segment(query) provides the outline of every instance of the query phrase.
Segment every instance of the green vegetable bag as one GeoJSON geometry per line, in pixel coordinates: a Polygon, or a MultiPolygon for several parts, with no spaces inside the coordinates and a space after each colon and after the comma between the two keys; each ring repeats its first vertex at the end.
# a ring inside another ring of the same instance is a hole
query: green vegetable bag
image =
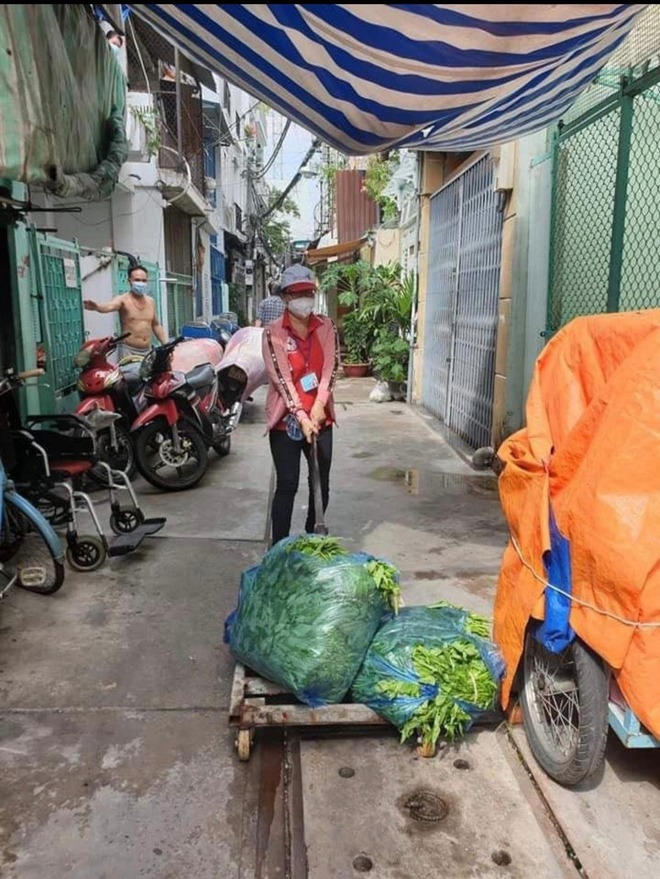
{"type": "Polygon", "coordinates": [[[348,554],[335,539],[318,536],[305,536],[281,541],[267,553],[261,565],[246,572],[242,575],[238,606],[225,624],[225,640],[238,660],[264,677],[281,684],[302,701],[312,706],[341,702],[345,697],[385,612],[399,603],[398,574],[394,568],[366,554],[348,554]]]}
{"type": "Polygon", "coordinates": [[[451,740],[464,733],[478,716],[493,705],[504,666],[495,646],[487,637],[489,633],[488,619],[443,603],[435,606],[403,608],[398,616],[386,621],[377,632],[352,687],[352,700],[367,704],[401,730],[402,741],[416,734],[424,745],[435,745],[439,736],[451,740]]]}

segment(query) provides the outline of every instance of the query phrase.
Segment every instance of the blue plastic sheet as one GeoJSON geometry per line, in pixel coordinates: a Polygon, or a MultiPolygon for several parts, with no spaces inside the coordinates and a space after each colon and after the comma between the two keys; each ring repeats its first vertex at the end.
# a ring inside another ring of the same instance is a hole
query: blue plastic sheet
{"type": "MultiPolygon", "coordinates": [[[[495,645],[489,640],[470,633],[467,628],[468,612],[460,608],[445,605],[437,607],[404,607],[398,615],[385,621],[375,636],[351,690],[352,700],[366,704],[400,729],[406,724],[419,708],[439,694],[439,685],[422,682],[413,662],[413,652],[417,646],[440,648],[460,640],[469,642],[475,646],[493,679],[498,681],[504,673],[504,665],[495,645]],[[382,692],[380,686],[383,681],[397,681],[410,685],[415,694],[390,696],[382,692]]],[[[456,699],[457,704],[469,714],[473,723],[485,710],[464,700],[456,699]]]]}
{"type": "MultiPolygon", "coordinates": [[[[571,598],[547,587],[545,593],[545,618],[535,630],[534,635],[549,652],[558,654],[568,647],[575,637],[575,633],[569,625],[571,598]]],[[[551,508],[550,513],[550,527],[551,549],[543,556],[547,581],[570,595],[572,588],[572,577],[569,541],[561,534],[551,508]]]]}

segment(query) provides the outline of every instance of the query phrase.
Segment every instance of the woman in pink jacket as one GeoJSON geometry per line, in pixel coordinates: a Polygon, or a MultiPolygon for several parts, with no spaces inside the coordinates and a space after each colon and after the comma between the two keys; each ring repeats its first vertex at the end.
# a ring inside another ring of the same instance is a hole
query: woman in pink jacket
{"type": "Polygon", "coordinates": [[[315,512],[311,478],[311,441],[316,436],[324,511],[328,504],[333,435],[332,426],[335,420],[333,392],[338,366],[338,348],[335,327],[329,318],[313,314],[316,280],[310,269],[296,263],[283,272],[280,288],[287,309],[282,317],[265,328],[263,335],[263,353],[269,376],[266,410],[267,427],[277,480],[272,507],[272,544],[289,535],[294,502],[299,483],[301,453],[305,455],[310,469],[308,514],[305,528],[308,533],[314,533],[315,512]]]}

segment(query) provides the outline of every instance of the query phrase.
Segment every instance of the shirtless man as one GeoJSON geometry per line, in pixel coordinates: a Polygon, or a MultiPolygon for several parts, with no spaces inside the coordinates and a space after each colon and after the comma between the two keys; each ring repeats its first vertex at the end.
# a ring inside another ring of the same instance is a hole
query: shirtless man
{"type": "Polygon", "coordinates": [[[153,297],[145,295],[148,273],[142,266],[136,265],[129,269],[128,277],[131,288],[130,292],[114,297],[109,303],[99,304],[92,300],[83,300],[84,309],[101,313],[120,312],[121,333],[131,333],[118,347],[118,360],[130,356],[144,356],[149,352],[153,334],[163,345],[167,340],[167,334],[157,318],[153,297]]]}

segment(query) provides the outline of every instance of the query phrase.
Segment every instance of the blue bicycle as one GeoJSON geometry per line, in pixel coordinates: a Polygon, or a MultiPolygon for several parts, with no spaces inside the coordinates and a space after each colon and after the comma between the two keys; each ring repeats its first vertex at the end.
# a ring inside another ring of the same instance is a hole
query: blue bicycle
{"type": "MultiPolygon", "coordinates": [[[[10,467],[13,448],[10,431],[0,422],[0,598],[4,598],[15,584],[35,593],[52,594],[62,586],[64,579],[64,554],[61,541],[51,526],[35,507],[15,491],[13,482],[8,478],[3,462],[5,458],[10,467]]],[[[34,370],[13,376],[8,376],[0,380],[0,395],[13,392],[15,386],[23,380],[43,374],[43,370],[34,370]]]]}

